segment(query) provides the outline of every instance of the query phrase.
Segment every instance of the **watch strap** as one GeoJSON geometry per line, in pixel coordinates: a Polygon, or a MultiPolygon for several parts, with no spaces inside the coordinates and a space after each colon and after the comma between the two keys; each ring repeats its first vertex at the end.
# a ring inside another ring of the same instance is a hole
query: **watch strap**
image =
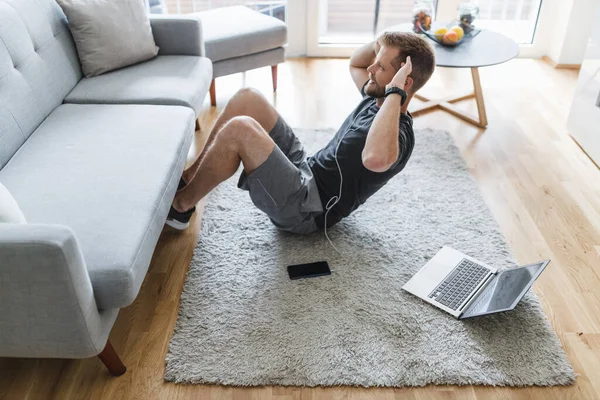
{"type": "Polygon", "coordinates": [[[401,103],[403,106],[407,98],[407,94],[404,90],[399,88],[400,87],[391,87],[385,90],[385,96],[386,98],[389,94],[393,94],[395,93],[400,94],[402,98],[401,103]]]}

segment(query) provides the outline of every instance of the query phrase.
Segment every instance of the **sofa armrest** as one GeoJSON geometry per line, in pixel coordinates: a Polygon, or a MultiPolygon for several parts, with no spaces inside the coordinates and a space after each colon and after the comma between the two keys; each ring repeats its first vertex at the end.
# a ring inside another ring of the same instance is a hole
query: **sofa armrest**
{"type": "Polygon", "coordinates": [[[119,310],[98,311],[91,284],[80,247],[73,231],[67,227],[55,225],[21,224],[0,224],[0,357],[84,358],[99,354],[103,349],[119,310]]]}
{"type": "Polygon", "coordinates": [[[182,55],[205,56],[205,49],[200,18],[191,13],[184,15],[150,15],[150,21],[153,34],[156,44],[159,48],[159,55],[182,55]]]}

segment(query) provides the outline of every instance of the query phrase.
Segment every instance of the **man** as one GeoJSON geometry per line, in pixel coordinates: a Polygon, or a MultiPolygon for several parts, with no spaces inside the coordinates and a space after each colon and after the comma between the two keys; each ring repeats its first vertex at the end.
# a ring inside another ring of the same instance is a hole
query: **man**
{"type": "Polygon", "coordinates": [[[351,213],[382,187],[406,165],[414,145],[412,118],[407,111],[408,105],[416,91],[426,83],[434,71],[435,61],[434,51],[426,40],[413,33],[383,33],[377,40],[363,46],[354,53],[350,60],[350,73],[363,98],[354,111],[350,114],[329,144],[308,159],[301,144],[291,129],[262,95],[253,89],[242,89],[228,102],[211,132],[205,149],[193,165],[184,172],[166,223],[177,229],[186,229],[195,208],[195,204],[222,182],[231,177],[242,163],[244,168],[237,187],[248,191],[254,204],[265,213],[279,229],[300,234],[307,234],[333,225],[351,213]]]}

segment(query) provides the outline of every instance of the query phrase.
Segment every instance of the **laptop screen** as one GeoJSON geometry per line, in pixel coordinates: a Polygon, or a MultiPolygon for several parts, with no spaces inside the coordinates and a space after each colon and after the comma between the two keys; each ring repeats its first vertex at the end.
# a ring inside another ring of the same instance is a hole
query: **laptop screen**
{"type": "Polygon", "coordinates": [[[516,268],[500,271],[497,274],[469,308],[467,308],[460,318],[466,318],[474,316],[494,313],[513,309],[525,294],[529,288],[541,273],[549,261],[542,262],[516,268]]]}

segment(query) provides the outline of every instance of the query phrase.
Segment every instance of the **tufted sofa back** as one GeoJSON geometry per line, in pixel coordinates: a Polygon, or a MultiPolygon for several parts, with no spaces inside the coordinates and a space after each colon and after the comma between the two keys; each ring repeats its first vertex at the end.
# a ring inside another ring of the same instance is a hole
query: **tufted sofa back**
{"type": "Polygon", "coordinates": [[[64,98],[73,88],[81,78],[82,74],[74,43],[63,12],[54,0],[0,0],[0,170],[55,107],[61,104],[64,98]]]}

